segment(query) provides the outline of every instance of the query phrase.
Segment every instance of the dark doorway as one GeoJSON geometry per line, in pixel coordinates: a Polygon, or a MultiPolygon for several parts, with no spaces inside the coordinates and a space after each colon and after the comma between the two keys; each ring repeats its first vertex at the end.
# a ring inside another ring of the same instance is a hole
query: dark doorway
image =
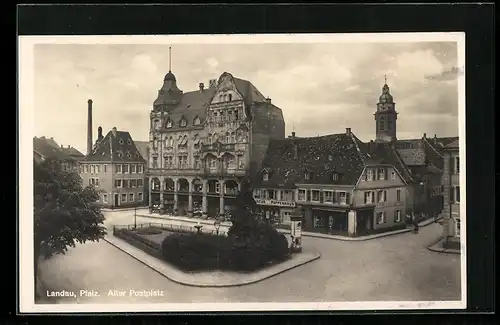
{"type": "Polygon", "coordinates": [[[119,206],[119,194],[114,194],[114,206],[117,207],[119,206]]]}

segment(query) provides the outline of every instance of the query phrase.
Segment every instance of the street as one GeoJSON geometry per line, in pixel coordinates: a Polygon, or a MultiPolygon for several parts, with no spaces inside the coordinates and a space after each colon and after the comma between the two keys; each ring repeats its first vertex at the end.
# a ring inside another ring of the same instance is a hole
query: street
{"type": "MultiPolygon", "coordinates": [[[[47,298],[45,303],[73,303],[77,302],[98,303],[156,303],[160,302],[179,303],[204,302],[276,302],[373,301],[381,300],[392,301],[460,300],[460,255],[433,253],[426,248],[442,234],[440,224],[432,224],[421,229],[418,235],[407,233],[366,241],[352,242],[307,237],[303,237],[303,245],[313,247],[320,251],[321,259],[255,284],[240,287],[220,288],[197,288],[176,284],[104,241],[83,244],[69,250],[66,255],[58,255],[42,263],[41,272],[44,283],[48,289],[73,291],[94,290],[100,292],[100,297],[58,298],[47,298]],[[145,298],[130,296],[119,297],[106,295],[109,290],[158,290],[163,291],[163,296],[145,298]]],[[[113,224],[133,224],[134,211],[105,212],[108,227],[113,224]]],[[[137,217],[137,223],[153,222],[158,223],[167,221],[137,217]]]]}

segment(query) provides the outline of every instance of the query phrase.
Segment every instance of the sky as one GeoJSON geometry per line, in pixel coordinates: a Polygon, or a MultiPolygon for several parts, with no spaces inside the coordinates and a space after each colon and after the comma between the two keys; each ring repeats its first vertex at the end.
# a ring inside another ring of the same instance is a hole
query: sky
{"type": "MultiPolygon", "coordinates": [[[[424,132],[429,136],[458,136],[458,75],[461,70],[457,65],[457,46],[456,42],[354,43],[330,43],[246,44],[173,44],[172,49],[171,68],[176,77],[179,88],[185,92],[197,90],[200,81],[208,85],[210,79],[216,79],[224,72],[252,82],[264,96],[271,98],[273,103],[282,109],[286,125],[286,133],[296,132],[297,136],[314,136],[345,132],[348,126],[363,142],[375,138],[374,114],[386,75],[399,114],[397,122],[398,138],[421,138],[424,132]]],[[[97,127],[102,126],[104,135],[113,127],[130,132],[134,140],[146,141],[149,136],[149,114],[169,67],[169,44],[108,44],[36,44],[34,48],[34,136],[53,137],[60,145],[73,146],[85,154],[87,126],[87,99],[93,99],[93,139],[97,138],[97,127]]]]}

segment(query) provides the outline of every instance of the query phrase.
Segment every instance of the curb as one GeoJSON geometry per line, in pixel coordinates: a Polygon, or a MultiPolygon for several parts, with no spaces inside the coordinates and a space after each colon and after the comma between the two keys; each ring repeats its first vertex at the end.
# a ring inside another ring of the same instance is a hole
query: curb
{"type": "MultiPolygon", "coordinates": [[[[191,287],[208,288],[239,287],[256,283],[260,282],[278,275],[288,271],[312,262],[320,258],[321,256],[319,252],[316,252],[314,257],[310,259],[291,266],[279,271],[274,273],[254,280],[244,281],[239,283],[229,284],[197,284],[190,282],[181,281],[173,278],[165,273],[160,271],[153,266],[148,264],[132,254],[126,251],[120,247],[115,244],[104,238],[104,241],[118,249],[156,272],[171,281],[178,284],[191,287]]],[[[130,244],[123,241],[128,245],[130,244]]]]}
{"type": "Polygon", "coordinates": [[[106,212],[113,212],[130,211],[134,211],[135,209],[140,210],[145,209],[143,210],[147,210],[149,208],[146,206],[139,206],[141,207],[131,208],[121,208],[115,209],[105,208],[101,208],[101,211],[106,212]]]}
{"type": "MultiPolygon", "coordinates": [[[[377,234],[373,236],[351,237],[344,237],[346,238],[338,237],[330,237],[326,235],[311,233],[302,233],[302,237],[309,237],[325,239],[334,240],[354,242],[371,240],[380,238],[390,236],[411,232],[413,230],[410,228],[405,228],[407,229],[402,229],[391,232],[377,234]]],[[[181,220],[169,217],[150,216],[144,215],[136,215],[139,217],[151,218],[155,219],[166,220],[170,220],[191,223],[198,223],[198,221],[190,220],[181,220]]],[[[419,227],[425,227],[438,221],[443,218],[440,217],[436,219],[429,219],[422,221],[419,227]]],[[[292,232],[290,230],[277,228],[278,231],[288,234],[292,232]]],[[[201,219],[199,224],[212,225],[212,223],[207,222],[201,219]]]]}
{"type": "Polygon", "coordinates": [[[427,247],[429,251],[438,253],[449,254],[461,255],[461,251],[459,250],[452,250],[440,247],[437,246],[442,243],[444,240],[443,238],[439,238],[436,242],[431,245],[427,247]]]}

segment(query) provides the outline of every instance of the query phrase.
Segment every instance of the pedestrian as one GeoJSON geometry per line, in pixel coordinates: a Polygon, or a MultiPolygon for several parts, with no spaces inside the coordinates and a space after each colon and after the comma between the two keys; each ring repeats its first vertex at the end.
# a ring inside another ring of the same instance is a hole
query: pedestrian
{"type": "Polygon", "coordinates": [[[414,221],[413,228],[413,234],[418,234],[419,230],[419,228],[418,221],[414,221]]]}

